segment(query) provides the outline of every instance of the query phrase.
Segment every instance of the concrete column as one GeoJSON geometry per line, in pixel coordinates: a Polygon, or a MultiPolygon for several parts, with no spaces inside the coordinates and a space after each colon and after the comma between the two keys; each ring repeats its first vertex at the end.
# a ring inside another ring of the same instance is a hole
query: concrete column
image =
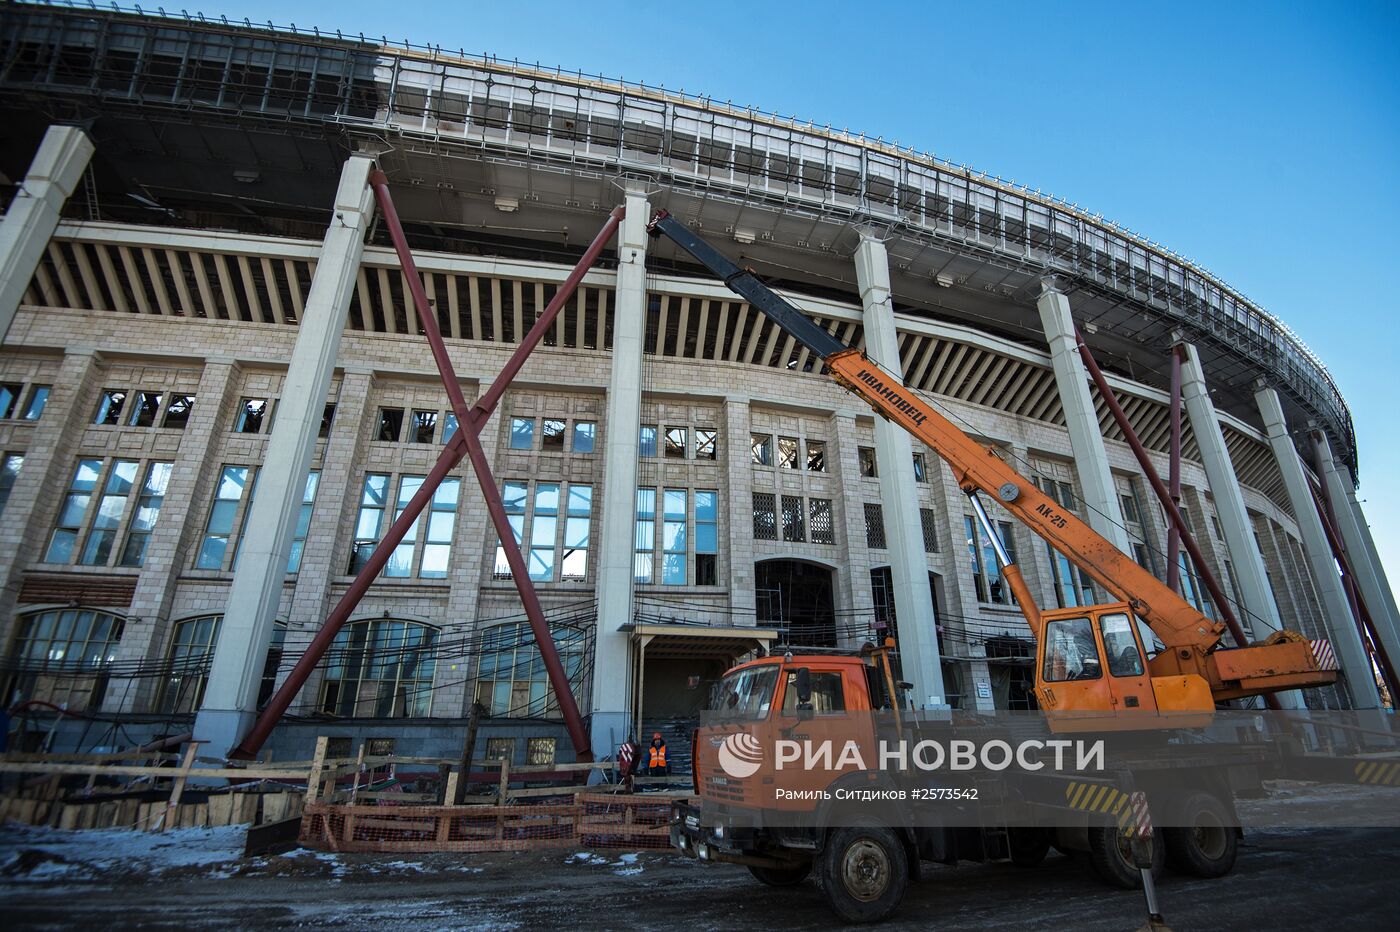
{"type": "Polygon", "coordinates": [[[366,181],[374,160],[357,154],[345,163],[335,201],[333,219],[325,235],[284,383],[281,401],[248,519],[201,710],[194,731],[217,756],[232,748],[251,724],[265,657],[283,590],[288,555],[338,349],[356,280],[374,199],[366,181]]]}
{"type": "Polygon", "coordinates": [[[1267,578],[1262,555],[1259,550],[1214,406],[1209,395],[1198,353],[1192,344],[1181,344],[1184,355],[1182,367],[1182,389],[1185,408],[1197,443],[1231,559],[1234,577],[1244,603],[1245,625],[1256,640],[1282,628],[1281,617],[1267,578]]]}
{"type": "Polygon", "coordinates": [[[1078,352],[1074,325],[1067,297],[1049,280],[1044,280],[1038,307],[1051,353],[1053,370],[1066,421],[1085,507],[1080,511],[1091,527],[1125,553],[1131,553],[1096,411],[1088,385],[1088,376],[1078,352]]]}
{"type": "Polygon", "coordinates": [[[94,144],[79,127],[54,125],[48,129],[17,193],[0,222],[0,342],[6,336],[22,297],[55,230],[64,204],[79,182],[94,151],[94,144]]]}
{"type": "Polygon", "coordinates": [[[1396,613],[1396,602],[1355,495],[1350,473],[1346,466],[1333,458],[1325,440],[1318,448],[1320,460],[1318,466],[1322,479],[1326,484],[1345,553],[1381,644],[1392,664],[1400,664],[1400,617],[1396,613]]]}
{"type": "MultiPolygon", "coordinates": [[[[208,502],[218,478],[221,446],[216,435],[239,396],[239,369],[231,358],[210,357],[206,361],[195,396],[194,406],[182,435],[158,519],[151,535],[129,612],[144,622],[125,627],[116,662],[163,661],[174,621],[169,614],[178,578],[188,567],[201,529],[195,519],[201,504],[208,502]]],[[[134,689],[110,690],[103,711],[113,712],[150,711],[164,683],[160,677],[136,680],[134,689]]]]}
{"type": "MultiPolygon", "coordinates": [[[[346,575],[360,502],[367,448],[377,426],[373,399],[374,371],[366,367],[346,367],[342,374],[330,434],[325,443],[316,498],[288,615],[287,644],[292,646],[278,672],[275,685],[279,688],[295,661],[297,645],[304,646],[314,637],[332,605],[331,592],[336,580],[346,575]]],[[[291,711],[309,710],[319,694],[321,675],[319,668],[308,680],[291,711]]],[[[470,587],[475,591],[480,584],[474,579],[470,587]]]]}
{"type": "Polygon", "coordinates": [[[1380,702],[1372,668],[1341,585],[1340,576],[1312,497],[1300,459],[1291,439],[1278,395],[1273,389],[1260,385],[1256,391],[1256,402],[1260,411],[1269,443],[1281,472],[1291,508],[1297,521],[1306,557],[1324,613],[1324,623],[1345,676],[1353,707],[1359,709],[1379,708],[1380,702]]]}
{"type": "Polygon", "coordinates": [[[596,760],[612,754],[631,731],[628,704],[629,634],[621,629],[631,621],[634,583],[633,548],[644,339],[647,304],[645,263],[648,239],[645,228],[650,215],[647,197],[642,189],[629,188],[626,193],[626,216],[618,232],[618,256],[611,372],[609,382],[606,419],[600,541],[607,543],[599,549],[597,592],[599,609],[593,675],[592,747],[596,760]]]}
{"type": "MultiPolygon", "coordinates": [[[[903,674],[914,685],[910,697],[916,708],[946,708],[947,703],[940,661],[919,510],[919,498],[913,475],[911,438],[907,432],[883,418],[875,418],[876,458],[895,597],[903,674]]],[[[902,380],[896,326],[892,302],[886,249],[883,242],[863,234],[854,259],[864,312],[865,335],[869,355],[886,368],[887,375],[902,380]]]]}

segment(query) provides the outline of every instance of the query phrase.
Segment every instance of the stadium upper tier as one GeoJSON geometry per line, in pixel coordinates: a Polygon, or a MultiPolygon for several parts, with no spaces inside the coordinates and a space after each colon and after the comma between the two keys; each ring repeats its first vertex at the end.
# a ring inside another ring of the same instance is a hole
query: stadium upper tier
{"type": "MultiPolygon", "coordinates": [[[[301,236],[326,219],[340,162],[351,149],[372,149],[398,188],[401,214],[426,242],[558,257],[577,254],[629,180],[647,185],[655,203],[717,238],[770,279],[797,292],[855,294],[851,255],[861,229],[886,237],[899,310],[964,322],[1031,345],[1044,346],[1033,304],[1047,275],[1070,294],[1076,318],[1104,364],[1142,382],[1166,386],[1169,346],[1177,334],[1196,342],[1221,409],[1257,426],[1252,390],[1260,378],[1280,390],[1295,428],[1314,420],[1329,432],[1354,470],[1355,440],[1347,404],[1321,361],[1282,322],[1195,264],[1077,206],[887,142],[655,87],[357,36],[100,8],[8,5],[0,13],[0,110],[11,130],[0,144],[0,170],[17,179],[50,121],[83,122],[98,144],[90,185],[68,202],[71,215],[301,236]]],[[[664,245],[655,256],[682,273],[689,269],[664,245]]]]}

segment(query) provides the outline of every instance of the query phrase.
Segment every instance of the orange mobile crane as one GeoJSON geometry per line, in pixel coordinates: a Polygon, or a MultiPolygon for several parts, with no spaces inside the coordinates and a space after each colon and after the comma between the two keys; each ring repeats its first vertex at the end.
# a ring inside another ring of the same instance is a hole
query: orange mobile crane
{"type": "Polygon", "coordinates": [[[785,774],[783,803],[773,803],[776,775],[756,763],[780,739],[847,738],[866,748],[890,732],[876,713],[892,713],[894,732],[930,736],[929,722],[901,716],[903,684],[892,675],[888,646],[867,645],[856,655],[807,654],[762,657],[732,668],[716,686],[716,717],[693,735],[694,789],[700,804],[674,803],[670,839],[680,852],[700,859],[744,864],[760,882],[776,887],[792,886],[814,872],[832,909],[847,922],[877,921],[894,914],[922,863],[1004,859],[1027,867],[1043,859],[1050,846],[1085,853],[1098,875],[1109,884],[1144,887],[1150,916],[1159,919],[1151,876],[1168,860],[1185,873],[1217,878],[1233,869],[1240,834],[1233,800],[1242,793],[1259,793],[1270,768],[1246,752],[1226,774],[1196,747],[1173,747],[1171,729],[1200,729],[1211,721],[1219,701],[1334,683],[1338,675],[1327,644],[1280,631],[1258,643],[1225,646],[1225,625],[1207,617],[1001,459],[995,450],[982,446],[861,352],[845,345],[662,210],[648,226],[652,236],[666,236],[823,361],[830,377],[934,450],[950,466],[996,553],[1001,570],[1036,640],[1035,695],[1052,731],[1114,731],[1172,748],[1165,761],[1150,755],[1103,783],[1064,775],[990,779],[983,785],[949,785],[947,778],[900,769],[893,775],[862,762],[785,774]],[[988,494],[1122,601],[1041,611],[989,518],[980,496],[988,494]],[[842,798],[887,792],[902,800],[934,800],[918,821],[906,810],[841,811],[842,798]],[[1129,812],[1144,813],[1150,795],[1161,831],[1125,827],[1129,812]],[[1027,805],[1020,816],[981,806],[981,793],[1027,805]],[[1140,622],[1162,642],[1155,655],[1144,649],[1140,622]]]}
{"type": "Polygon", "coordinates": [[[1230,648],[1224,647],[1225,624],[1207,617],[999,457],[995,449],[984,447],[861,352],[840,342],[744,269],[704,241],[663,210],[647,227],[652,236],[665,235],[791,336],[821,358],[831,378],[935,451],[951,468],[995,550],[1003,574],[1039,646],[1035,688],[1041,707],[1050,713],[1071,712],[1081,722],[1100,712],[1122,721],[1121,713],[1136,710],[1143,727],[1149,727],[1154,713],[1172,715],[1171,724],[1182,724],[1178,713],[1210,713],[1219,701],[1332,684],[1338,673],[1317,660],[1331,652],[1292,631],[1278,631],[1260,643],[1230,648]],[[1122,602],[1041,611],[989,518],[978,493],[994,495],[1000,504],[1122,602]],[[1111,662],[1124,656],[1123,676],[1088,675],[1046,681],[1048,650],[1051,669],[1088,636],[1111,662]],[[1128,661],[1127,653],[1145,657],[1139,626],[1126,621],[1136,615],[1164,645],[1147,663],[1128,661]]]}

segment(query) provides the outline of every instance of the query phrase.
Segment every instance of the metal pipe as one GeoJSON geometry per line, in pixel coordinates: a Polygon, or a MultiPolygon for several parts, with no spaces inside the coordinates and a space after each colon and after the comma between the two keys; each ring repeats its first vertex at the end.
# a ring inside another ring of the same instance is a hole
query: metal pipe
{"type": "Polygon", "coordinates": [[[1018,603],[1035,639],[1039,641],[1042,635],[1042,617],[1038,606],[1023,576],[997,533],[976,489],[966,490],[976,518],[992,545],[1002,575],[1018,603]]]}
{"type": "MultiPolygon", "coordinates": [[[[246,736],[229,754],[231,759],[252,760],[293,701],[399,543],[426,506],[443,478],[468,453],[467,435],[477,436],[513,379],[601,253],[623,217],[622,206],[611,211],[609,218],[524,340],[518,346],[487,391],[465,417],[458,415],[459,429],[399,518],[392,524],[288,676],[264,708],[246,736]]],[[[436,335],[439,346],[433,346],[435,361],[452,371],[435,319],[429,314],[419,314],[426,330],[436,335]]],[[[408,260],[405,276],[423,290],[396,215],[390,225],[391,237],[397,229],[396,250],[401,241],[408,260]]],[[[461,393],[455,377],[443,379],[456,411],[461,393]]],[[[536,633],[542,654],[554,645],[546,630],[545,638],[536,633]]],[[[567,688],[555,691],[561,701],[573,693],[567,688]]],[[[424,293],[422,307],[427,307],[424,293]]]]}
{"type": "MultiPolygon", "coordinates": [[[[1171,351],[1170,437],[1169,450],[1169,494],[1179,510],[1181,499],[1182,401],[1182,350],[1180,346],[1174,346],[1171,351]]],[[[1175,524],[1169,521],[1167,539],[1167,585],[1174,591],[1180,591],[1180,533],[1175,524]]]]}
{"type": "MultiPolygon", "coordinates": [[[[1181,540],[1237,644],[1242,647],[1249,643],[1221,588],[1211,572],[1180,511],[1152,463],[1146,449],[1141,442],[1081,334],[1076,330],[1076,340],[1084,364],[1109,409],[1173,524],[1180,531],[1181,540]]],[[[1277,699],[1270,694],[1264,697],[1273,709],[1277,704],[1277,699]]]]}

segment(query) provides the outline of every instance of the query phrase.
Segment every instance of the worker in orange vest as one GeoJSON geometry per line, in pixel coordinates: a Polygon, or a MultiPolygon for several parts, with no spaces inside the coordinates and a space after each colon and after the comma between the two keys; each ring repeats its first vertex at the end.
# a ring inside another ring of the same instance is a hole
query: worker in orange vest
{"type": "Polygon", "coordinates": [[[644,761],[647,773],[652,776],[663,776],[668,774],[667,746],[660,732],[655,732],[651,744],[646,752],[647,756],[644,761]]]}

